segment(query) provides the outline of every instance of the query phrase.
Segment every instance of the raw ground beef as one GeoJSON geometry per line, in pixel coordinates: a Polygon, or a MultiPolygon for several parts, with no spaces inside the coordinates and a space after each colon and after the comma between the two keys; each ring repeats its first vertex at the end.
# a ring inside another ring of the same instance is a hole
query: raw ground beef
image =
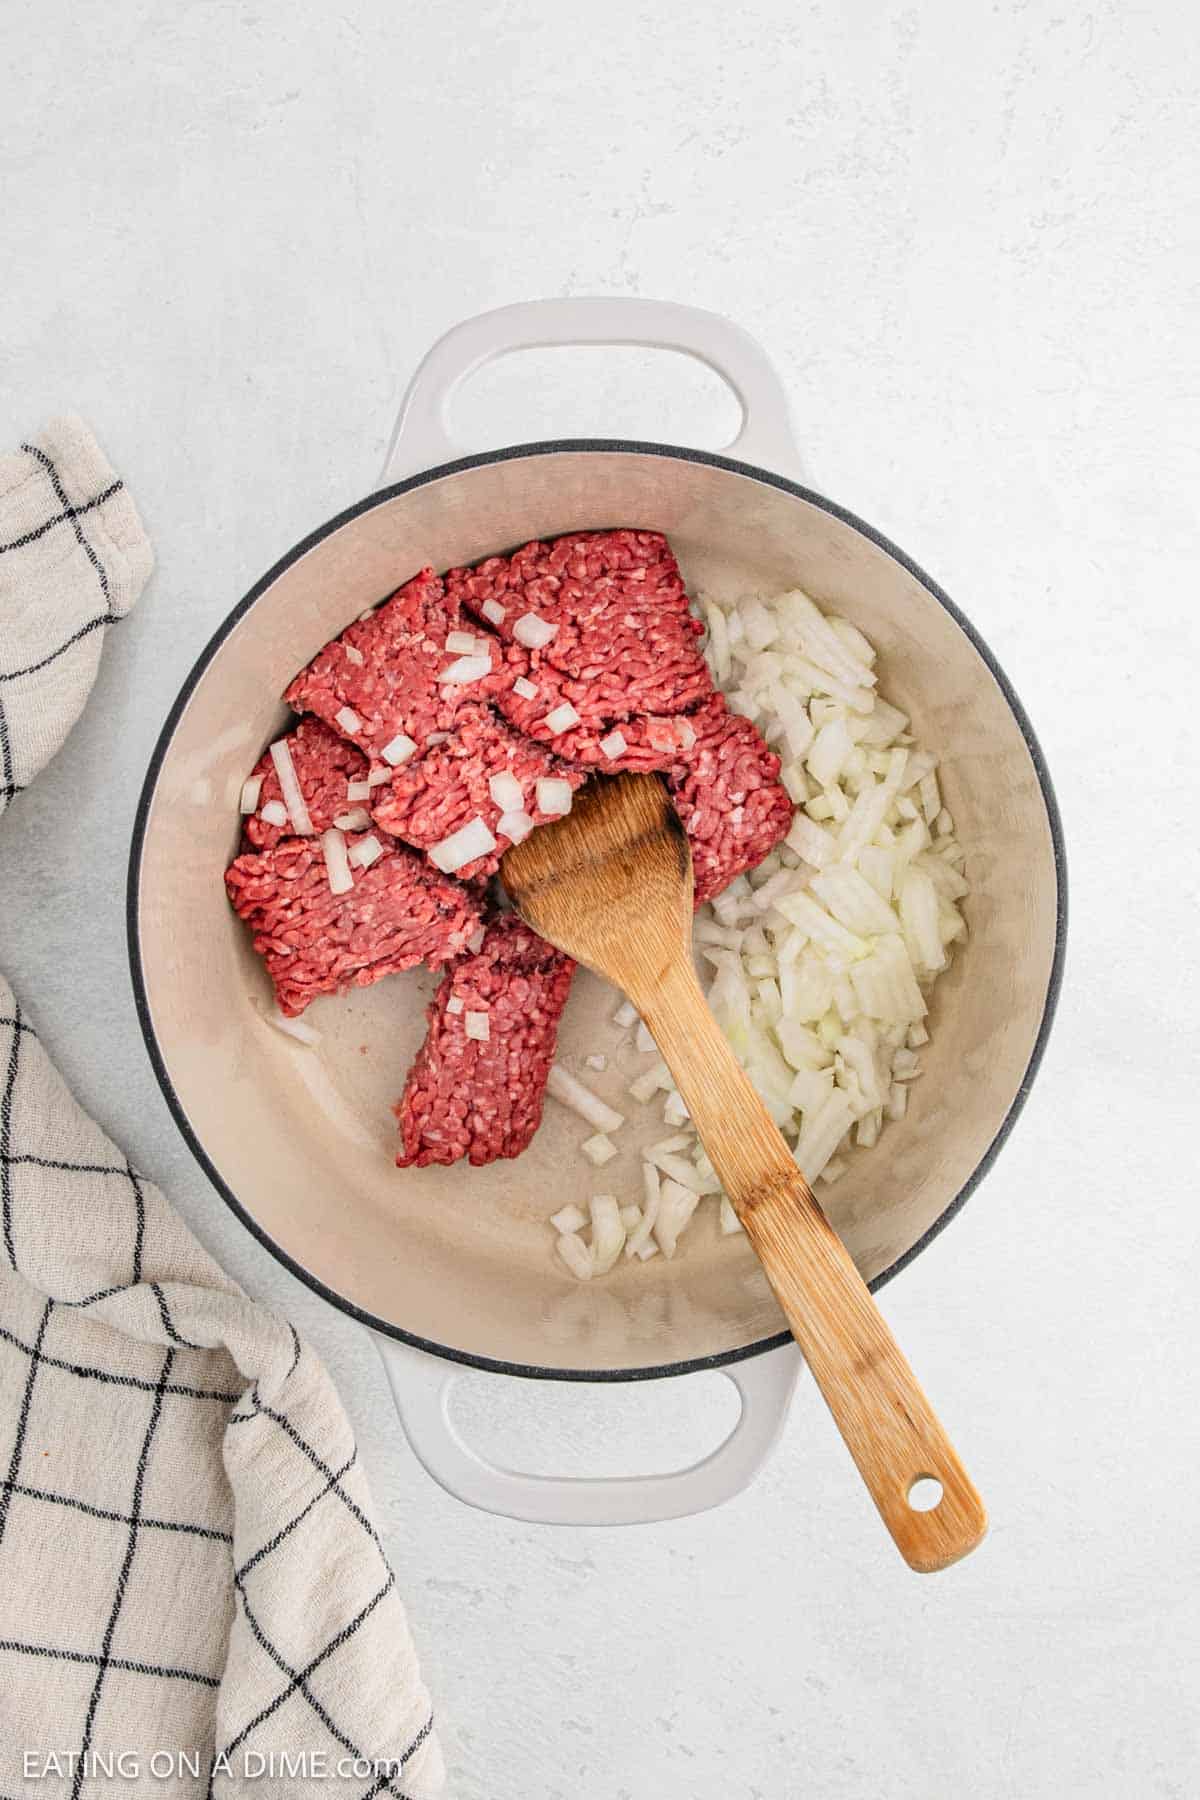
{"type": "Polygon", "coordinates": [[[567,679],[562,691],[589,724],[642,714],[671,714],[686,710],[713,692],[713,683],[697,641],[703,627],[690,611],[688,597],[673,554],[660,533],[620,530],[573,534],[548,543],[532,542],[507,557],[491,557],[473,569],[453,569],[446,577],[448,595],[510,641],[517,621],[529,612],[558,628],[549,644],[531,654],[528,674],[536,681],[545,664],[567,679]],[[504,618],[496,620],[483,610],[487,602],[505,607],[504,618]]]}
{"type": "Polygon", "coordinates": [[[448,970],[428,1011],[428,1032],[395,1109],[401,1132],[400,1166],[454,1163],[465,1155],[474,1166],[517,1156],[526,1148],[540,1123],[545,1085],[554,1054],[558,1025],[574,970],[575,963],[542,941],[512,914],[493,921],[478,952],[460,957],[448,970]],[[486,1042],[467,1037],[468,1015],[485,1013],[490,1033],[486,1042]]]}
{"type": "Polygon", "coordinates": [[[397,846],[366,869],[354,871],[354,888],[345,895],[332,894],[319,840],[288,837],[270,850],[239,856],[226,871],[226,885],[234,908],[252,931],[255,950],[264,958],[283,1014],[297,1016],[315,996],[370,984],[388,974],[410,969],[423,961],[437,967],[457,955],[481,923],[480,902],[464,886],[433,871],[418,855],[397,846]]]}
{"type": "Polygon", "coordinates": [[[791,799],[779,780],[780,763],[751,721],[731,711],[719,693],[688,720],[698,736],[683,765],[667,776],[668,789],[691,845],[697,904],[719,892],[739,874],[757,865],[787,833],[794,815],[791,799]]]}
{"type": "Polygon", "coordinates": [[[493,668],[488,676],[466,684],[441,684],[436,677],[462,654],[444,649],[449,632],[464,629],[457,604],[446,601],[444,582],[427,568],[397,591],[365,620],[356,621],[322,650],[286,691],[285,698],[296,711],[313,713],[378,760],[383,749],[402,733],[424,748],[431,733],[452,730],[461,704],[498,694],[521,672],[525,658],[519,650],[508,657],[499,642],[469,621],[471,635],[490,638],[493,668]],[[336,715],[346,707],[362,722],[351,730],[336,715]]]}
{"type": "Polygon", "coordinates": [[[397,770],[390,785],[374,789],[372,816],[386,831],[425,851],[478,817],[498,840],[496,850],[458,869],[458,875],[467,881],[492,873],[512,840],[497,829],[503,811],[489,791],[491,777],[506,772],[520,782],[524,795],[523,808],[540,825],[551,816],[537,809],[536,782],[543,778],[564,779],[575,789],[586,779],[585,772],[568,767],[534,743],[516,734],[487,705],[473,704],[462,708],[450,738],[397,770]]]}
{"type": "Polygon", "coordinates": [[[517,731],[536,742],[552,745],[557,755],[591,770],[607,772],[670,770],[693,741],[682,717],[654,715],[615,719],[606,715],[594,720],[586,717],[587,697],[575,708],[581,714],[581,723],[555,735],[545,724],[547,714],[563,703],[575,704],[570,691],[579,687],[545,665],[527,678],[537,683],[538,693],[532,699],[512,689],[498,698],[498,708],[517,731]],[[618,730],[626,744],[615,756],[601,747],[618,730]]]}
{"type": "MultiPolygon", "coordinates": [[[[335,818],[364,803],[347,800],[348,782],[365,780],[368,772],[367,758],[317,718],[303,718],[285,738],[315,833],[319,833],[331,827],[335,818]]],[[[243,821],[247,842],[256,848],[269,849],[294,831],[290,821],[282,827],[267,823],[259,815],[263,806],[273,801],[283,803],[281,785],[268,749],[252,773],[261,780],[258,810],[243,821]]]]}

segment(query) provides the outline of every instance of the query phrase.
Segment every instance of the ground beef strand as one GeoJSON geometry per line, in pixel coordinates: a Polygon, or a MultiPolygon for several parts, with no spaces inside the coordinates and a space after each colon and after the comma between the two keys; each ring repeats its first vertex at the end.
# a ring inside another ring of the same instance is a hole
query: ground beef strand
{"type": "Polygon", "coordinates": [[[528,1146],[541,1120],[544,1092],[555,1049],[558,1025],[576,965],[544,942],[512,914],[490,924],[480,950],[457,959],[447,971],[428,1012],[428,1031],[395,1109],[401,1132],[400,1166],[451,1164],[465,1157],[476,1166],[519,1155],[528,1146]],[[482,1016],[487,1020],[488,1037],[482,1040],[469,1035],[469,1022],[482,1016]]]}
{"type": "Polygon", "coordinates": [[[296,1017],[315,996],[371,984],[382,977],[426,963],[436,968],[457,955],[482,922],[479,900],[461,884],[436,873],[422,858],[402,847],[390,849],[366,870],[355,870],[351,892],[333,895],[319,840],[288,838],[269,850],[237,857],[225,874],[230,900],[253,934],[254,949],[263,957],[283,1014],[296,1017]]]}
{"type": "Polygon", "coordinates": [[[667,776],[667,785],[691,846],[697,904],[717,894],[738,875],[755,866],[788,834],[793,814],[792,801],[779,779],[780,762],[751,721],[731,711],[719,694],[690,718],[697,740],[680,764],[667,776]]]}

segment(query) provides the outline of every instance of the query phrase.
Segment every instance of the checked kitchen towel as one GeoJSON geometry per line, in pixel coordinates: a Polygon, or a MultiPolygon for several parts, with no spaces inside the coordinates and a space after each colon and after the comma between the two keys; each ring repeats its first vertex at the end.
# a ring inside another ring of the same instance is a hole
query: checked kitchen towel
{"type": "MultiPolygon", "coordinates": [[[[38,1796],[347,1795],[423,1800],[441,1788],[442,1764],[402,1607],[375,1525],[349,1425],[323,1368],[286,1321],[249,1300],[206,1255],[168,1205],[71,1098],[41,1045],[29,1015],[0,976],[0,1800],[38,1796]]],[[[89,692],[108,627],[132,607],[151,569],[151,552],[133,504],[84,426],[66,419],[0,463],[0,814],[62,744],[89,692]]]]}

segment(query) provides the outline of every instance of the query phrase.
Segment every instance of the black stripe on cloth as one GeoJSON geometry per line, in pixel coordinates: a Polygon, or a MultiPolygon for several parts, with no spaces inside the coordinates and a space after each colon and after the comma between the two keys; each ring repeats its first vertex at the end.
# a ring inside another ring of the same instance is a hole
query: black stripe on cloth
{"type": "MultiPolygon", "coordinates": [[[[112,617],[112,604],[107,574],[100,560],[78,521],[78,516],[72,516],[71,522],[77,540],[95,569],[104,599],[108,616],[112,617]]],[[[35,445],[27,443],[21,446],[22,450],[36,459],[46,470],[62,507],[69,512],[73,511],[72,504],[64,488],[54,463],[47,453],[35,445]]]]}
{"type": "Polygon", "coordinates": [[[20,1045],[23,1029],[20,1004],[14,999],[14,1021],[4,1088],[0,1100],[0,1218],[2,1222],[4,1246],[11,1266],[15,1272],[17,1267],[12,1229],[12,1191],[10,1158],[12,1106],[19,1065],[20,1045]]]}
{"type": "Polygon", "coordinates": [[[0,683],[11,681],[37,673],[49,666],[81,640],[95,631],[120,621],[117,615],[104,614],[94,617],[83,624],[55,649],[29,665],[12,670],[0,670],[0,683]]]}
{"type": "Polygon", "coordinates": [[[340,1487],[340,1479],[317,1453],[302,1437],[286,1416],[269,1407],[259,1399],[258,1405],[261,1413],[275,1422],[296,1445],[320,1473],[327,1478],[330,1488],[338,1497],[374,1543],[386,1568],[386,1558],[378,1535],[371,1522],[347,1493],[340,1487]]]}
{"type": "MultiPolygon", "coordinates": [[[[297,1674],[295,1679],[244,1726],[224,1747],[223,1755],[227,1758],[246,1741],[251,1734],[280,1708],[296,1689],[298,1682],[305,1681],[345,1643],[352,1638],[365,1621],[391,1590],[394,1585],[394,1575],[389,1569],[387,1578],[372,1598],[297,1674]]],[[[212,1795],[211,1775],[208,1794],[212,1795]]]]}
{"type": "Polygon", "coordinates": [[[132,1285],[138,1285],[142,1279],[142,1265],[145,1231],[145,1198],[141,1181],[126,1158],[126,1171],[135,1195],[136,1212],[135,1236],[132,1266],[132,1285]]]}
{"type": "Polygon", "coordinates": [[[357,1461],[357,1447],[355,1447],[348,1459],[308,1502],[294,1518],[249,1558],[235,1572],[235,1582],[239,1582],[247,1575],[298,1527],[313,1509],[357,1461]]]}
{"type": "Polygon", "coordinates": [[[9,801],[24,789],[16,782],[9,730],[2,702],[0,702],[0,778],[0,796],[9,801]]]}
{"type": "MultiPolygon", "coordinates": [[[[305,1679],[286,1660],[262,1630],[249,1605],[245,1591],[239,1577],[235,1573],[235,1587],[241,1597],[244,1615],[254,1638],[261,1648],[282,1673],[288,1676],[292,1683],[292,1691],[298,1691],[327,1730],[358,1762],[368,1760],[356,1742],[340,1729],[325,1707],[311,1691],[305,1679]]],[[[409,1800],[385,1775],[382,1779],[382,1786],[398,1800],[409,1800]]]]}
{"type": "Polygon", "coordinates": [[[87,1753],[90,1748],[96,1715],[105,1676],[111,1663],[112,1641],[124,1602],[139,1535],[142,1492],[152,1443],[161,1417],[164,1391],[176,1354],[175,1349],[169,1349],[164,1360],[135,1470],[128,1543],[116,1584],[113,1601],[102,1642],[101,1653],[85,1720],[81,1747],[70,1799],[77,1800],[84,1777],[87,1753]]]}
{"type": "MultiPolygon", "coordinates": [[[[63,1506],[95,1518],[128,1525],[132,1523],[130,1516],[107,1509],[96,1507],[73,1497],[35,1488],[13,1481],[4,1481],[0,1487],[20,1496],[63,1506]]],[[[217,1529],[187,1522],[163,1520],[143,1516],[140,1521],[142,1528],[178,1532],[210,1539],[232,1545],[232,1535],[217,1529]]]]}
{"type": "MultiPolygon", "coordinates": [[[[31,1153],[5,1154],[0,1150],[0,1163],[9,1166],[29,1165],[51,1170],[92,1175],[107,1175],[130,1177],[133,1172],[121,1166],[78,1163],[44,1157],[31,1153]]],[[[37,1036],[28,1025],[20,1025],[20,1029],[32,1036],[37,1036]]],[[[12,1022],[7,1020],[0,1020],[0,1025],[12,1022]]]]}
{"type": "MultiPolygon", "coordinates": [[[[157,1388],[156,1382],[126,1374],[119,1374],[91,1366],[76,1364],[58,1357],[42,1354],[40,1359],[46,1366],[56,1368],[79,1377],[153,1393],[157,1388]]],[[[236,1404],[244,1397],[243,1392],[201,1389],[184,1384],[169,1382],[163,1391],[168,1394],[215,1402],[231,1406],[236,1404]]],[[[27,1355],[33,1356],[33,1349],[6,1327],[0,1325],[0,1341],[6,1341],[27,1355]]]]}
{"type": "Polygon", "coordinates": [[[211,1347],[196,1343],[181,1336],[174,1325],[169,1313],[161,1287],[156,1281],[149,1285],[155,1296],[163,1326],[171,1342],[179,1346],[203,1351],[211,1347]]]}
{"type": "Polygon", "coordinates": [[[0,1027],[7,1027],[24,1034],[36,1037],[36,1033],[31,1025],[25,1020],[16,1016],[0,1016],[0,1027]]]}
{"type": "Polygon", "coordinates": [[[158,1678],[185,1680],[216,1689],[220,1687],[220,1679],[190,1670],[168,1666],[153,1665],[126,1658],[104,1658],[99,1654],[25,1643],[21,1641],[0,1639],[0,1652],[10,1652],[89,1665],[104,1663],[106,1668],[148,1675],[158,1678]]]}
{"type": "Polygon", "coordinates": [[[65,509],[24,534],[20,537],[0,545],[0,555],[23,548],[37,541],[57,526],[69,520],[74,520],[101,505],[123,488],[123,480],[117,479],[99,494],[78,506],[67,505],[65,509]]]}
{"type": "Polygon", "coordinates": [[[16,1481],[20,1467],[36,1375],[42,1360],[42,1346],[54,1304],[53,1300],[48,1299],[43,1311],[35,1343],[29,1352],[30,1360],[5,1487],[0,1494],[0,1542],[3,1541],[10,1506],[11,1484],[16,1481]]]}
{"type": "MultiPolygon", "coordinates": [[[[415,1737],[399,1758],[379,1759],[404,1767],[431,1733],[434,1725],[432,1712],[427,1718],[415,1737]]],[[[373,1800],[384,1788],[391,1785],[389,1776],[385,1773],[379,1776],[368,1790],[361,1796],[359,1800],[373,1800]]],[[[393,1794],[397,1791],[392,1787],[393,1794]]]]}

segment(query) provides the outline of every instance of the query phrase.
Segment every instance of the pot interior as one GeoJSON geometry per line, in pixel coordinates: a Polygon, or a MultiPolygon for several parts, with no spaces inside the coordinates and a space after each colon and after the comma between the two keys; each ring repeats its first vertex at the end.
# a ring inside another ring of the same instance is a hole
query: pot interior
{"type": "Polygon", "coordinates": [[[297,1269],[382,1325],[473,1359],[554,1371],[625,1372],[733,1355],[782,1331],[782,1318],[745,1239],[720,1239],[713,1208],[704,1208],[670,1263],[661,1256],[580,1285],[559,1266],[546,1216],[598,1189],[639,1198],[639,1147],[666,1134],[659,1109],[638,1109],[625,1088],[646,1063],[610,1024],[619,996],[581,970],[564,1016],[559,1054],[630,1120],[602,1176],[578,1152],[589,1127],[551,1101],[529,1152],[486,1169],[396,1170],[392,1106],[423,1031],[422,1013],[436,978],[422,972],[314,1003],[305,1016],[322,1034],[317,1050],[295,1044],[262,1019],[270,985],[225,897],[221,874],[237,848],[239,788],[262,748],[288,717],[278,697],[294,672],[349,621],[427,563],[440,570],[540,537],[619,524],[667,531],[690,588],[732,594],[797,586],[859,625],[879,650],[880,691],[911,714],[918,740],[940,757],[943,794],[967,854],[969,939],[933,992],[929,1045],[903,1121],[888,1126],[879,1151],[854,1153],[846,1176],[819,1196],[868,1280],[884,1274],[933,1228],[984,1159],[1020,1091],[1043,1020],[1055,954],[1058,891],[1052,829],[1031,752],[1001,686],[964,629],[921,581],[868,535],[813,501],[725,464],[676,452],[576,447],[480,460],[363,507],[275,572],[218,642],[164,744],[147,803],[135,903],[146,1017],[182,1119],[227,1193],[297,1269]],[[601,1076],[582,1068],[582,1057],[601,1049],[611,1060],[601,1076]]]}

